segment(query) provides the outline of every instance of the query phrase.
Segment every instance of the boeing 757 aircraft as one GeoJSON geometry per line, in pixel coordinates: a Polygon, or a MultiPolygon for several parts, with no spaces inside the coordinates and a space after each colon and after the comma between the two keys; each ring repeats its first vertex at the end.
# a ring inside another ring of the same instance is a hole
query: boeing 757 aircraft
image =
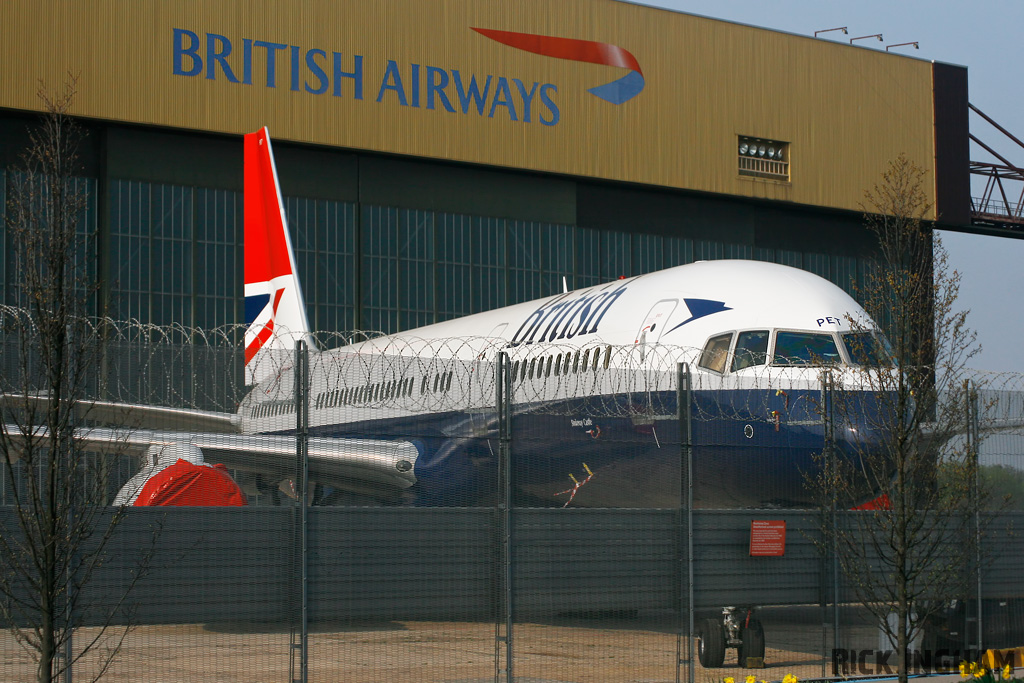
{"type": "MultiPolygon", "coordinates": [[[[116,448],[144,455],[140,472],[122,488],[115,503],[194,504],[198,501],[163,485],[166,497],[150,495],[162,470],[182,459],[196,466],[214,462],[273,483],[293,477],[296,445],[292,358],[297,339],[310,344],[309,479],[352,500],[411,505],[478,505],[494,500],[497,472],[496,366],[499,353],[507,354],[512,383],[513,485],[517,499],[527,504],[648,507],[675,506],[679,499],[679,429],[674,378],[676,362],[688,362],[693,380],[694,487],[697,506],[774,507],[809,504],[800,479],[822,447],[823,425],[815,409],[822,365],[828,365],[853,387],[866,350],[883,355],[885,341],[873,331],[866,312],[840,288],[810,273],[777,264],[738,260],[699,262],[573,291],[328,350],[316,350],[308,324],[267,129],[245,136],[245,240],[246,378],[253,387],[234,414],[90,401],[90,420],[116,424],[128,414],[139,429],[117,435],[116,448]]],[[[90,449],[108,449],[115,433],[96,427],[81,435],[90,449]]],[[[860,440],[876,438],[866,429],[848,436],[860,440]]],[[[239,503],[244,497],[227,492],[223,503],[239,503]]]]}
{"type": "MultiPolygon", "coordinates": [[[[79,431],[84,449],[139,454],[142,468],[118,493],[114,504],[179,505],[243,505],[246,498],[223,466],[273,485],[295,476],[296,446],[294,347],[300,339],[309,345],[309,479],[334,492],[335,500],[412,505],[488,505],[497,501],[499,435],[495,393],[499,353],[512,394],[511,484],[517,503],[532,505],[675,507],[680,503],[681,432],[676,393],[677,363],[688,363],[692,389],[693,488],[696,506],[754,508],[810,505],[801,479],[823,447],[825,426],[816,409],[824,365],[848,388],[858,389],[866,373],[896,371],[880,367],[886,344],[862,308],[841,289],[813,274],[777,264],[739,260],[700,262],[594,286],[328,350],[316,349],[306,314],[268,132],[264,129],[245,136],[245,377],[252,388],[233,413],[82,400],[92,424],[114,424],[79,431]]],[[[755,620],[739,631],[736,608],[726,609],[723,628],[730,636],[699,656],[706,666],[720,666],[725,647],[741,643],[747,656],[763,656],[763,632],[755,620]]],[[[852,452],[881,438],[865,424],[836,435],[837,446],[852,452]]]]}

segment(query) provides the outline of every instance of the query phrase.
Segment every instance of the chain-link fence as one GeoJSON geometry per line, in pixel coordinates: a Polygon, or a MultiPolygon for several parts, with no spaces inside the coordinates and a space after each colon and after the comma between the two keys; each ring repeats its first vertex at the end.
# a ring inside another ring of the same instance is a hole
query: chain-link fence
{"type": "MultiPolygon", "coordinates": [[[[862,411],[878,417],[882,400],[851,388],[849,369],[758,364],[721,373],[704,369],[699,351],[656,345],[505,345],[494,339],[401,339],[361,334],[319,339],[323,353],[302,350],[264,359],[275,364],[269,379],[253,389],[244,386],[240,328],[206,331],[95,321],[75,333],[92,363],[76,416],[74,457],[90,465],[71,472],[101,513],[71,551],[57,621],[71,636],[57,660],[72,662],[76,679],[175,681],[707,681],[872,675],[896,668],[891,645],[862,584],[890,584],[894,570],[881,545],[866,554],[866,571],[858,576],[832,529],[858,529],[863,519],[884,521],[894,504],[867,490],[860,510],[833,503],[813,483],[831,462],[858,462],[862,451],[886,440],[877,422],[852,423],[832,407],[853,391],[862,411]],[[176,505],[210,482],[185,467],[173,477],[156,475],[182,460],[196,468],[225,463],[247,506],[176,505]],[[109,503],[140,496],[147,486],[160,487],[167,505],[112,507],[109,503]]],[[[929,442],[936,477],[920,486],[942,487],[950,462],[976,461],[967,483],[976,494],[960,549],[934,544],[932,555],[963,563],[946,593],[917,599],[923,628],[912,646],[917,669],[940,669],[984,647],[1024,646],[1024,581],[1018,568],[1024,505],[1024,393],[1020,376],[975,376],[961,395],[963,428],[942,443],[929,442]]],[[[0,638],[0,680],[29,680],[34,674],[32,635],[40,609],[30,571],[34,548],[22,518],[52,434],[43,430],[47,391],[35,378],[41,361],[27,317],[4,309],[2,371],[6,441],[0,510],[7,630],[0,638]]]]}

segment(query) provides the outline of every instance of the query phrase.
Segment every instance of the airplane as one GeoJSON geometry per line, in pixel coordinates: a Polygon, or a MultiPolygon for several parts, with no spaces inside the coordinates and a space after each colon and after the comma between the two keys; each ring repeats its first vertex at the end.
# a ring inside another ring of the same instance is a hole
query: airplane
{"type": "MultiPolygon", "coordinates": [[[[677,363],[688,363],[693,391],[694,500],[697,507],[805,507],[812,505],[802,479],[822,449],[824,425],[817,408],[824,366],[839,374],[847,389],[863,382],[864,348],[883,356],[885,342],[862,307],[839,287],[809,272],[773,263],[739,260],[699,262],[596,285],[327,350],[318,350],[306,315],[268,130],[245,135],[245,377],[252,388],[233,414],[93,400],[83,402],[92,423],[123,426],[84,429],[79,438],[87,450],[129,452],[143,456],[141,470],[118,492],[114,504],[141,504],[139,493],[150,504],[202,504],[168,479],[192,482],[212,476],[223,493],[206,504],[240,504],[245,501],[209,463],[226,465],[251,491],[287,490],[295,471],[294,346],[301,339],[309,349],[309,480],[318,484],[326,502],[463,506],[489,504],[497,498],[498,427],[495,386],[500,353],[506,356],[512,391],[512,487],[518,503],[528,505],[603,507],[675,507],[680,499],[680,432],[675,389],[677,363]]],[[[867,428],[837,438],[857,439],[850,452],[881,436],[867,428]]]]}
{"type": "MultiPolygon", "coordinates": [[[[828,367],[848,389],[864,386],[864,370],[879,371],[887,344],[862,307],[841,288],[809,272],[773,263],[743,260],[704,261],[629,277],[402,332],[319,351],[307,319],[268,130],[264,128],[244,137],[245,377],[251,389],[233,413],[83,399],[79,402],[91,425],[76,433],[82,450],[140,455],[142,467],[115,496],[113,505],[245,505],[246,491],[298,493],[289,488],[296,466],[295,345],[301,340],[308,349],[308,477],[323,490],[323,503],[434,506],[478,506],[498,503],[499,420],[496,402],[499,373],[507,381],[512,405],[511,483],[515,505],[676,508],[681,502],[682,424],[677,406],[678,366],[685,362],[691,375],[694,505],[699,507],[770,508],[813,506],[802,481],[823,447],[825,425],[818,411],[822,371],[828,367]]],[[[763,654],[763,634],[741,634],[738,607],[724,609],[722,646],[700,656],[705,665],[719,665],[725,647],[743,643],[748,655],[763,654]]],[[[837,446],[852,453],[885,435],[866,427],[836,436],[837,446]]]]}

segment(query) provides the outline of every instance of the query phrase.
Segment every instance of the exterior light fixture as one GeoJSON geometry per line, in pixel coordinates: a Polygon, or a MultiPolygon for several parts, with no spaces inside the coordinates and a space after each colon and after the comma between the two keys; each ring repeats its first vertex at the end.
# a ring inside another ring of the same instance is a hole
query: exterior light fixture
{"type": "Polygon", "coordinates": [[[896,44],[886,46],[886,51],[889,51],[890,48],[897,47],[908,46],[912,45],[915,49],[919,49],[919,44],[916,40],[911,42],[907,42],[896,44]]]}
{"type": "Polygon", "coordinates": [[[814,36],[816,37],[822,33],[834,31],[842,31],[843,34],[848,34],[847,27],[843,26],[845,27],[840,27],[821,30],[815,31],[814,36]]]}
{"type": "Polygon", "coordinates": [[[870,38],[876,38],[880,43],[883,39],[883,35],[881,33],[877,34],[874,34],[857,37],[850,39],[850,44],[853,44],[854,41],[870,38]]]}

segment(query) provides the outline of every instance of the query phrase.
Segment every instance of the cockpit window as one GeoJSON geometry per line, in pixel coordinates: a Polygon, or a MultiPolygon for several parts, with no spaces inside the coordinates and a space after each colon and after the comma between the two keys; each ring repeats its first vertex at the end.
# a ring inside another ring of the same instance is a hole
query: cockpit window
{"type": "Polygon", "coordinates": [[[740,370],[752,366],[764,365],[767,361],[767,355],[769,339],[769,332],[764,330],[739,332],[732,364],[732,371],[740,370]]]}
{"type": "Polygon", "coordinates": [[[844,346],[851,361],[855,365],[874,366],[891,365],[891,355],[887,352],[884,338],[881,338],[873,332],[869,331],[848,332],[841,335],[844,346]]]}
{"type": "Polygon", "coordinates": [[[839,353],[832,335],[806,332],[793,332],[779,331],[776,336],[773,365],[797,365],[835,364],[840,361],[839,353]]]}
{"type": "Polygon", "coordinates": [[[732,339],[732,334],[728,333],[710,338],[707,342],[702,352],[698,365],[710,370],[721,373],[725,372],[727,364],[728,354],[732,339]]]}

